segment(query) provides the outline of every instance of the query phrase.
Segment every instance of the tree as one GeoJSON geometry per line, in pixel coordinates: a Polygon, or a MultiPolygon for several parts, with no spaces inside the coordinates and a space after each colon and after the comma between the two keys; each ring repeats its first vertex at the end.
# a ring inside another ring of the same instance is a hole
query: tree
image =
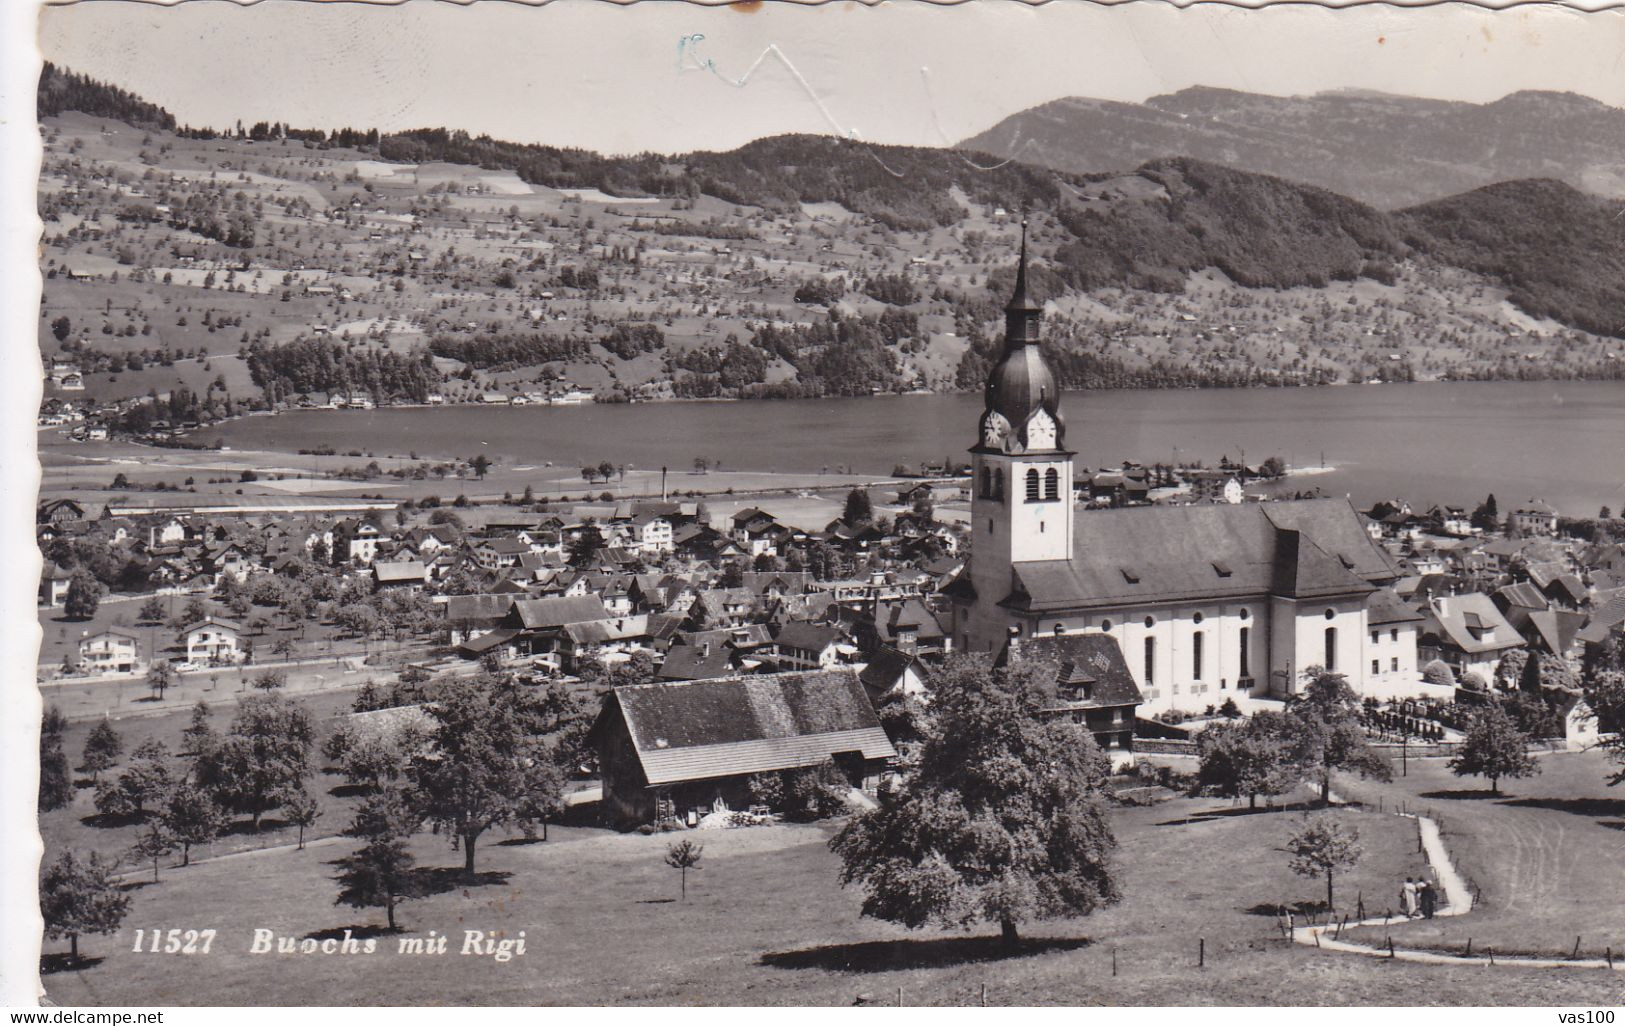
{"type": "Polygon", "coordinates": [[[72,574],[64,602],[64,612],[70,619],[85,620],[94,616],[104,593],[103,585],[86,570],[80,569],[72,574]]]}
{"type": "Polygon", "coordinates": [[[337,877],[341,889],[335,903],[359,908],[384,906],[390,930],[398,930],[394,909],[401,900],[421,896],[423,891],[413,858],[403,841],[418,829],[421,818],[401,790],[391,789],[367,798],[358,808],[346,836],[360,838],[364,843],[354,854],[340,861],[340,871],[337,877]]]}
{"type": "Polygon", "coordinates": [[[681,875],[681,900],[686,901],[686,875],[689,869],[696,867],[701,860],[704,846],[686,838],[672,844],[668,849],[664,859],[667,865],[680,871],[681,875]]]}
{"type": "Polygon", "coordinates": [[[298,827],[296,850],[303,850],[305,845],[305,832],[320,817],[321,809],[319,800],[303,785],[284,792],[279,798],[281,809],[288,822],[298,827]]]}
{"type": "Polygon", "coordinates": [[[492,462],[488,456],[482,452],[471,460],[470,464],[478,479],[483,480],[491,467],[492,462]]]}
{"type": "Polygon", "coordinates": [[[184,758],[195,760],[201,759],[209,755],[219,743],[219,735],[213,728],[209,718],[211,711],[206,701],[200,699],[193,707],[190,720],[187,727],[182,730],[183,746],[180,753],[184,758]]]}
{"type": "Polygon", "coordinates": [[[79,962],[79,937],[83,934],[111,934],[117,931],[128,911],[131,897],[120,889],[113,876],[114,866],[104,862],[94,851],[82,860],[71,851],[64,851],[43,875],[40,887],[40,907],[47,939],[57,940],[65,937],[70,940],[72,962],[79,962]]]}
{"type": "Polygon", "coordinates": [[[168,661],[160,660],[153,663],[150,667],[145,681],[155,697],[161,701],[167,688],[173,684],[174,674],[173,668],[168,661]]]}
{"type": "Polygon", "coordinates": [[[175,842],[166,828],[161,818],[154,818],[137,834],[136,839],[130,850],[130,855],[139,861],[151,861],[153,870],[153,883],[159,882],[159,862],[162,856],[175,850],[175,842]]]}
{"type": "Polygon", "coordinates": [[[566,548],[567,559],[571,566],[579,568],[587,566],[604,546],[602,535],[595,525],[587,524],[569,539],[566,548]]]}
{"type": "Polygon", "coordinates": [[[255,677],[250,686],[254,689],[263,692],[272,692],[281,689],[286,685],[287,677],[286,672],[269,670],[255,677]]]}
{"type": "Polygon", "coordinates": [[[1458,776],[1483,776],[1490,781],[1492,794],[1499,794],[1498,783],[1501,778],[1518,778],[1532,776],[1540,771],[1539,763],[1527,752],[1528,738],[1499,704],[1487,704],[1476,714],[1461,744],[1448,763],[1450,770],[1458,776]]]}
{"type": "Polygon", "coordinates": [[[1387,761],[1366,743],[1361,702],[1342,674],[1326,671],[1317,666],[1308,668],[1309,679],[1303,691],[1288,708],[1294,761],[1306,773],[1318,774],[1322,802],[1329,802],[1331,773],[1335,770],[1353,771],[1362,776],[1382,780],[1391,779],[1391,770],[1387,761]]]}
{"type": "Polygon", "coordinates": [[[190,850],[192,846],[208,844],[217,838],[226,828],[226,816],[208,792],[189,781],[183,780],[173,788],[166,801],[162,815],[162,822],[173,842],[181,847],[183,867],[190,864],[190,850]]]}
{"type": "Polygon", "coordinates": [[[1294,745],[1293,724],[1281,713],[1261,712],[1245,723],[1220,724],[1202,731],[1197,737],[1197,746],[1201,761],[1197,779],[1203,787],[1225,797],[1248,797],[1249,808],[1255,808],[1258,795],[1279,795],[1291,790],[1301,780],[1302,771],[1292,760],[1294,745]]]}
{"type": "Polygon", "coordinates": [[[156,596],[152,596],[143,602],[137,613],[137,619],[144,623],[160,623],[165,617],[165,607],[163,601],[156,596]]]}
{"type": "Polygon", "coordinates": [[[172,785],[172,777],[168,766],[169,752],[161,742],[150,740],[138,746],[132,753],[131,762],[115,781],[105,780],[98,785],[93,802],[100,814],[111,817],[145,819],[149,811],[155,811],[172,785]]]}
{"type": "Polygon", "coordinates": [[[1021,921],[1085,915],[1119,897],[1110,861],[1115,845],[1103,798],[1109,766],[1090,735],[1038,718],[1046,700],[1039,675],[1057,673],[1056,665],[1034,660],[1003,671],[990,668],[983,656],[961,656],[951,659],[934,678],[930,724],[917,771],[904,790],[882,794],[880,806],[850,821],[829,844],[843,861],[842,885],[861,883],[867,892],[861,914],[919,928],[931,922],[962,929],[980,920],[999,923],[1005,944],[1017,944],[1021,921]]]}
{"type": "Polygon", "coordinates": [[[1613,669],[1604,669],[1589,677],[1585,692],[1586,701],[1596,718],[1599,732],[1603,737],[1598,746],[1608,752],[1613,761],[1622,767],[1609,778],[1609,785],[1625,784],[1625,672],[1613,669]]]}
{"type": "Polygon", "coordinates": [[[1427,663],[1423,668],[1422,674],[1424,681],[1433,685],[1453,688],[1456,684],[1456,679],[1452,670],[1447,664],[1440,660],[1435,659],[1427,663]]]}
{"type": "Polygon", "coordinates": [[[42,718],[39,749],[40,771],[38,794],[38,807],[40,812],[53,811],[70,805],[73,795],[73,787],[63,739],[67,724],[66,718],[54,704],[46,710],[42,718]]]}
{"type": "Polygon", "coordinates": [[[300,783],[310,772],[309,757],[314,744],[314,731],[308,711],[302,705],[274,691],[242,699],[229,731],[211,753],[198,762],[198,779],[228,811],[251,815],[254,830],[258,831],[263,814],[277,806],[289,787],[300,783]]]}
{"type": "Polygon", "coordinates": [[[1289,864],[1293,873],[1310,878],[1326,877],[1327,910],[1334,908],[1334,874],[1340,870],[1355,865],[1363,854],[1358,842],[1358,831],[1353,828],[1344,829],[1330,814],[1322,813],[1307,819],[1303,827],[1288,840],[1286,850],[1293,856],[1289,864]]]}
{"type": "Polygon", "coordinates": [[[100,772],[115,765],[123,750],[122,738],[108,720],[104,719],[92,729],[86,740],[83,753],[82,768],[91,773],[93,783],[98,781],[100,772]]]}
{"type": "Polygon", "coordinates": [[[849,524],[855,525],[871,523],[874,515],[871,500],[866,490],[861,488],[853,488],[846,497],[843,514],[843,519],[849,524]]]}
{"type": "Polygon", "coordinates": [[[448,687],[427,710],[434,721],[430,749],[414,757],[410,773],[414,800],[438,829],[443,829],[464,853],[466,875],[474,875],[477,840],[488,829],[514,820],[539,798],[534,789],[544,782],[535,770],[537,763],[550,761],[544,743],[527,729],[517,685],[507,678],[480,677],[448,687]]]}
{"type": "Polygon", "coordinates": [[[69,318],[65,316],[59,316],[51,321],[51,329],[53,337],[59,342],[65,342],[71,331],[71,322],[69,318]]]}
{"type": "Polygon", "coordinates": [[[1495,497],[1490,493],[1485,500],[1476,508],[1470,519],[1471,525],[1485,531],[1493,531],[1500,527],[1500,517],[1495,497]]]}
{"type": "Polygon", "coordinates": [[[1495,684],[1498,689],[1504,691],[1512,690],[1520,687],[1530,659],[1530,653],[1523,646],[1506,651],[1497,663],[1495,674],[1495,684]]]}

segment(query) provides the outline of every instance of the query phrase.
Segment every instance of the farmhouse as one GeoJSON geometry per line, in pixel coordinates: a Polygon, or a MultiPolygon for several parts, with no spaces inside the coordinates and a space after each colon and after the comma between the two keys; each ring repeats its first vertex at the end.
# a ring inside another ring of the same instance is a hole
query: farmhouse
{"type": "Polygon", "coordinates": [[[709,813],[719,802],[738,810],[750,805],[749,776],[817,766],[831,760],[853,786],[873,790],[895,754],[855,670],[838,670],[621,686],[608,695],[589,736],[599,756],[605,814],[623,828],[669,818],[695,810],[709,813]]]}
{"type": "Polygon", "coordinates": [[[1197,711],[1232,697],[1243,706],[1250,697],[1286,698],[1300,691],[1306,669],[1317,666],[1344,674],[1362,695],[1368,687],[1368,606],[1374,594],[1399,578],[1399,570],[1370,537],[1353,507],[1341,498],[1272,503],[1134,507],[1076,512],[1072,500],[1073,451],[1067,449],[1057,381],[1041,350],[1042,307],[1027,295],[1024,242],[1014,293],[1006,308],[1006,350],[990,374],[973,454],[972,557],[966,570],[946,590],[954,606],[950,634],[957,649],[998,655],[1008,638],[1080,633],[1110,635],[1124,654],[1147,711],[1197,711]]]}

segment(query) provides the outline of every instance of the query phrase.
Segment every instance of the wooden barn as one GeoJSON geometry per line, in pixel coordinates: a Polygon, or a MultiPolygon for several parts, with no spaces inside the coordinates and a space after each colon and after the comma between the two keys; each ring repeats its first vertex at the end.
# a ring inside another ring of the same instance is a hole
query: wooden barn
{"type": "Polygon", "coordinates": [[[751,775],[815,766],[831,760],[854,786],[872,791],[896,753],[882,729],[858,674],[852,670],[829,670],[684,681],[668,681],[618,687],[608,696],[590,735],[599,758],[606,818],[617,826],[630,827],[702,809],[709,812],[717,798],[741,811],[751,805],[747,781],[751,775]]]}

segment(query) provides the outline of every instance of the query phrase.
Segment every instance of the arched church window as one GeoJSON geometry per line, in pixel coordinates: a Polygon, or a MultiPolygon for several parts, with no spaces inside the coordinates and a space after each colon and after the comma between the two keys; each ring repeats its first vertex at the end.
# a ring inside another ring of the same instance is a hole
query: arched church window
{"type": "Polygon", "coordinates": [[[991,466],[984,465],[982,469],[982,496],[985,498],[992,498],[994,487],[993,483],[994,479],[993,470],[991,466]]]}
{"type": "Polygon", "coordinates": [[[1046,500],[1057,500],[1059,496],[1059,477],[1058,470],[1050,467],[1044,474],[1045,494],[1046,500]]]}
{"type": "Polygon", "coordinates": [[[1025,474],[1026,501],[1031,502],[1040,501],[1041,495],[1040,475],[1036,468],[1031,468],[1025,474]]]}
{"type": "Polygon", "coordinates": [[[1325,656],[1324,663],[1325,669],[1329,672],[1336,671],[1337,627],[1328,627],[1325,631],[1325,656]]]}

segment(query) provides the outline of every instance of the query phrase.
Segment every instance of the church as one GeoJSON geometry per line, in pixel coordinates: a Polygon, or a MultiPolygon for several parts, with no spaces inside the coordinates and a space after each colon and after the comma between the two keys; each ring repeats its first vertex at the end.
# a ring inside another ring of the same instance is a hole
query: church
{"type": "Polygon", "coordinates": [[[1006,309],[1006,348],[990,374],[972,456],[972,539],[970,564],[950,587],[953,643],[961,650],[1000,656],[1011,639],[1096,633],[1114,638],[1143,697],[1140,716],[1173,710],[1199,712],[1233,698],[1244,711],[1254,699],[1282,700],[1300,691],[1310,667],[1324,667],[1345,675],[1358,693],[1386,699],[1421,692],[1415,644],[1420,619],[1388,589],[1399,575],[1393,561],[1371,541],[1348,499],[1321,499],[1259,503],[1156,506],[1077,511],[1073,499],[1073,463],[1056,380],[1042,352],[1042,308],[1027,292],[1025,227],[1015,287],[1006,309]]]}

